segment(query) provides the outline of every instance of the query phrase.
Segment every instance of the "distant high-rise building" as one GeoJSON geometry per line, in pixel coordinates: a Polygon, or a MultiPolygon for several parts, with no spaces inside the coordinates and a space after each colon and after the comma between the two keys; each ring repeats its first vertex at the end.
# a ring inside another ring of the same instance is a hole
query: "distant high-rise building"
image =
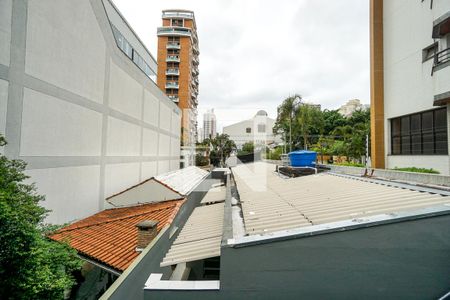
{"type": "Polygon", "coordinates": [[[361,104],[360,100],[358,99],[351,99],[353,100],[348,100],[346,104],[342,105],[338,110],[340,114],[346,117],[350,117],[355,111],[360,110],[368,109],[369,107],[369,105],[365,104],[361,104]]]}
{"type": "Polygon", "coordinates": [[[216,130],[216,116],[214,113],[214,109],[213,109],[206,111],[208,112],[203,115],[203,139],[210,138],[215,138],[217,133],[216,130]]]}
{"type": "MultiPolygon", "coordinates": [[[[188,151],[190,146],[194,145],[196,141],[197,131],[197,107],[198,103],[197,98],[198,94],[199,56],[198,40],[194,12],[186,10],[164,10],[162,13],[162,26],[157,29],[158,39],[158,70],[157,83],[160,89],[164,91],[173,102],[177,103],[178,107],[182,109],[181,140],[184,149],[188,151]]],[[[188,161],[193,160],[193,156],[184,151],[181,155],[191,157],[188,161]]]]}
{"type": "Polygon", "coordinates": [[[199,143],[203,142],[204,138],[204,132],[202,127],[199,127],[197,131],[197,142],[199,143]]]}

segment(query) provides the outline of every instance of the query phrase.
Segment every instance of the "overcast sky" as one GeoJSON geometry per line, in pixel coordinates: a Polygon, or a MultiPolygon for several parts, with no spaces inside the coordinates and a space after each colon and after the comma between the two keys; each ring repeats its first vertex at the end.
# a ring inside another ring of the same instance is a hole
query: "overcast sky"
{"type": "Polygon", "coordinates": [[[323,108],[335,109],[350,99],[358,98],[364,103],[369,103],[369,1],[359,0],[204,0],[113,0],[132,27],[156,58],[157,42],[156,28],[161,25],[161,13],[162,9],[177,8],[194,10],[198,32],[200,52],[199,101],[199,124],[201,128],[203,113],[208,109],[214,108],[218,121],[219,132],[226,125],[250,118],[260,109],[266,110],[272,118],[276,118],[276,107],[288,96],[298,92],[308,102],[321,104],[323,108]]]}

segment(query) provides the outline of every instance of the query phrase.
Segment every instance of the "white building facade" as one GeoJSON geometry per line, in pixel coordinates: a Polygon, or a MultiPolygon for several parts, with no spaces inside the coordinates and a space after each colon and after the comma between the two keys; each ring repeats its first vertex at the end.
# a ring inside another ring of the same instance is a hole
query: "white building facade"
{"type": "Polygon", "coordinates": [[[180,109],[160,91],[156,84],[157,63],[122,16],[109,0],[52,1],[48,0],[30,1],[1,0],[0,5],[0,133],[5,134],[8,144],[1,150],[8,158],[21,159],[28,163],[27,170],[31,182],[36,182],[39,193],[46,196],[45,207],[52,210],[47,221],[60,224],[85,217],[103,209],[105,198],[147,178],[179,168],[180,154],[180,109]]]}
{"type": "Polygon", "coordinates": [[[275,124],[275,120],[269,117],[266,111],[260,110],[253,118],[230,125],[223,128],[223,133],[229,135],[231,140],[235,142],[238,149],[241,149],[244,144],[248,142],[252,142],[256,145],[268,145],[274,143],[281,143],[281,138],[277,135],[273,135],[273,128],[275,124]]]}
{"type": "Polygon", "coordinates": [[[450,101],[450,1],[446,0],[402,1],[396,0],[371,0],[372,28],[372,107],[372,133],[372,149],[383,143],[383,148],[376,149],[372,154],[377,162],[375,167],[383,167],[391,169],[397,167],[409,167],[432,168],[445,175],[450,175],[449,141],[450,101]]]}

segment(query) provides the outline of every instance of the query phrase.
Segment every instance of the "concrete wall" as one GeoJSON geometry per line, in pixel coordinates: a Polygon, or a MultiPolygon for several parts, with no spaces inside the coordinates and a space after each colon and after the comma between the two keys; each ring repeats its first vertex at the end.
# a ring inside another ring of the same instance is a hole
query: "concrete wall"
{"type": "MultiPolygon", "coordinates": [[[[375,169],[373,175],[376,179],[378,177],[384,179],[402,181],[414,183],[418,183],[435,185],[450,186],[450,177],[445,175],[410,172],[397,171],[393,170],[379,169],[375,169]]],[[[352,167],[333,165],[324,165],[328,168],[333,172],[338,173],[350,175],[362,176],[365,172],[365,168],[357,167],[352,167]]],[[[372,168],[368,170],[371,172],[372,168]]]]}
{"type": "Polygon", "coordinates": [[[221,292],[228,293],[228,298],[239,299],[250,298],[269,299],[436,299],[448,292],[448,279],[450,275],[450,232],[448,228],[450,221],[450,216],[445,216],[328,234],[241,248],[222,248],[221,265],[221,292]]]}
{"type": "MultiPolygon", "coordinates": [[[[390,155],[391,151],[390,130],[390,119],[396,117],[435,108],[433,104],[435,95],[450,92],[450,66],[435,71],[432,76],[433,59],[422,62],[422,50],[436,41],[432,37],[433,22],[450,10],[450,2],[446,0],[433,0],[433,9],[430,9],[430,1],[402,1],[398,0],[392,1],[385,0],[383,9],[384,53],[384,92],[385,138],[386,168],[417,166],[437,169],[443,174],[450,175],[450,169],[449,156],[409,156],[403,157],[390,155]]],[[[444,41],[440,41],[440,51],[446,47],[444,41]]]]}
{"type": "Polygon", "coordinates": [[[304,299],[437,299],[448,292],[448,280],[450,273],[450,215],[346,231],[237,248],[221,248],[220,291],[178,291],[170,290],[145,292],[145,299],[304,299]]]}
{"type": "MultiPolygon", "coordinates": [[[[63,223],[88,216],[104,208],[105,198],[150,177],[179,167],[180,111],[136,65],[117,47],[103,3],[97,0],[63,1],[42,0],[38,1],[20,0],[16,1],[2,0],[0,4],[0,133],[6,136],[9,145],[0,150],[9,157],[23,159],[28,163],[27,172],[31,177],[29,182],[36,182],[39,193],[47,195],[44,206],[53,211],[46,220],[52,223],[63,223]]],[[[144,55],[146,51],[132,31],[117,13],[113,15],[116,27],[129,28],[122,33],[144,55]]],[[[154,59],[148,54],[148,65],[156,69],[154,59]]]]}

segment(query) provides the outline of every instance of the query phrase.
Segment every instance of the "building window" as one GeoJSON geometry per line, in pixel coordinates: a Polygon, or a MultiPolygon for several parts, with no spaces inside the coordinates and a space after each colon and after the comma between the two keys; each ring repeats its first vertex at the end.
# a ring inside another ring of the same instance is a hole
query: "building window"
{"type": "Polygon", "coordinates": [[[246,133],[251,133],[251,128],[249,127],[246,128],[246,133]]]}
{"type": "Polygon", "coordinates": [[[266,132],[266,125],[264,124],[258,124],[258,133],[262,133],[266,132]]]}
{"type": "Polygon", "coordinates": [[[137,51],[133,49],[131,45],[120,32],[115,26],[111,25],[116,42],[116,43],[119,48],[123,52],[138,66],[140,70],[144,72],[146,76],[156,83],[156,74],[145,61],[137,52],[137,51]]]}
{"type": "Polygon", "coordinates": [[[437,42],[427,47],[422,50],[422,62],[424,62],[428,60],[433,58],[437,51],[438,47],[438,43],[437,42]]]}
{"type": "Polygon", "coordinates": [[[444,155],[448,154],[447,116],[447,112],[446,108],[443,108],[434,110],[423,112],[391,119],[391,154],[396,155],[430,155],[435,154],[444,155]]]}
{"type": "Polygon", "coordinates": [[[171,22],[172,20],[172,24],[170,25],[175,26],[183,27],[183,19],[172,19],[171,22]]]}

